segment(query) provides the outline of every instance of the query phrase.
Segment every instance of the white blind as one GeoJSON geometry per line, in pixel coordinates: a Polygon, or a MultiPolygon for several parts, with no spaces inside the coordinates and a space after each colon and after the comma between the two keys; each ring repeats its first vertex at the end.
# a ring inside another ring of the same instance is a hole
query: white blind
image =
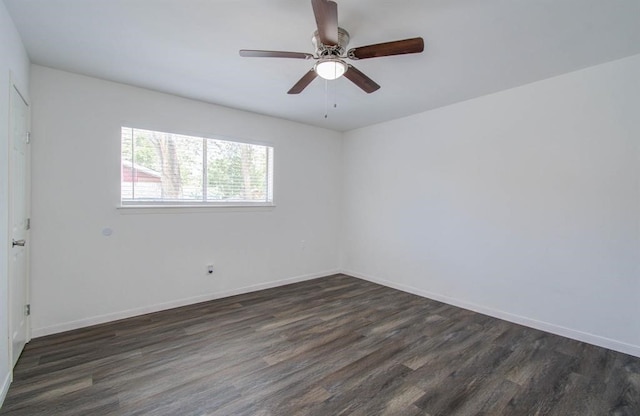
{"type": "Polygon", "coordinates": [[[121,144],[121,200],[123,205],[172,205],[179,204],[234,205],[271,205],[273,201],[273,147],[232,141],[191,136],[126,127],[122,127],[121,144]]]}

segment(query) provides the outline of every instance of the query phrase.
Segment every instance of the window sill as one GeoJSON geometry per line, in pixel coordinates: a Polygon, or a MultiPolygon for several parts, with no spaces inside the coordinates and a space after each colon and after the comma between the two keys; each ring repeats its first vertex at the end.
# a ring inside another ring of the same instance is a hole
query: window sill
{"type": "Polygon", "coordinates": [[[240,204],[236,205],[188,205],[122,205],[115,208],[122,214],[161,214],[204,213],[249,212],[256,212],[271,211],[275,208],[275,204],[267,205],[244,205],[240,204]]]}

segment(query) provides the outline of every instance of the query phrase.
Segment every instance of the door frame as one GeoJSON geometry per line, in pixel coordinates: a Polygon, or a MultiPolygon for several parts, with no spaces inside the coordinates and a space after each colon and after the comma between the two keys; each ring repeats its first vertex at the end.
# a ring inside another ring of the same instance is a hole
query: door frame
{"type": "MultiPolygon", "coordinates": [[[[7,304],[8,330],[7,338],[8,344],[8,358],[11,368],[11,381],[13,381],[13,318],[12,314],[13,288],[12,282],[13,278],[13,266],[10,260],[12,255],[12,234],[14,209],[12,204],[14,182],[13,149],[14,138],[13,129],[14,118],[13,109],[13,89],[23,101],[27,108],[27,131],[30,135],[31,125],[31,105],[15,81],[14,75],[10,71],[9,78],[9,92],[8,155],[8,186],[7,190],[8,216],[7,256],[8,300],[7,304]]],[[[25,205],[27,212],[27,218],[30,218],[31,206],[31,152],[28,140],[25,152],[25,205]]],[[[30,231],[26,229],[27,243],[24,248],[26,265],[25,272],[25,305],[30,303],[30,231]]],[[[31,318],[28,314],[25,319],[26,343],[31,340],[31,318]]]]}

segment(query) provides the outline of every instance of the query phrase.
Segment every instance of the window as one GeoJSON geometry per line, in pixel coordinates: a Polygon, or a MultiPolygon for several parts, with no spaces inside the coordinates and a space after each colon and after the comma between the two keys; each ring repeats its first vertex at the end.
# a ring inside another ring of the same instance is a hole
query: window
{"type": "Polygon", "coordinates": [[[165,206],[170,205],[261,205],[273,205],[273,147],[223,140],[190,136],[125,127],[121,129],[121,205],[165,206]]]}

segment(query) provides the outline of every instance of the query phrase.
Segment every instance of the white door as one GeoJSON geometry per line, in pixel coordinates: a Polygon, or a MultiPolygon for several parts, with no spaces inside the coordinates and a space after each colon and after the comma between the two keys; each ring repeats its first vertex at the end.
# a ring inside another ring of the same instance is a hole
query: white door
{"type": "Polygon", "coordinates": [[[9,279],[9,305],[11,348],[12,363],[15,365],[29,337],[28,318],[28,230],[29,226],[28,175],[29,113],[28,104],[16,87],[12,84],[10,101],[9,170],[9,224],[10,228],[9,279]]]}

